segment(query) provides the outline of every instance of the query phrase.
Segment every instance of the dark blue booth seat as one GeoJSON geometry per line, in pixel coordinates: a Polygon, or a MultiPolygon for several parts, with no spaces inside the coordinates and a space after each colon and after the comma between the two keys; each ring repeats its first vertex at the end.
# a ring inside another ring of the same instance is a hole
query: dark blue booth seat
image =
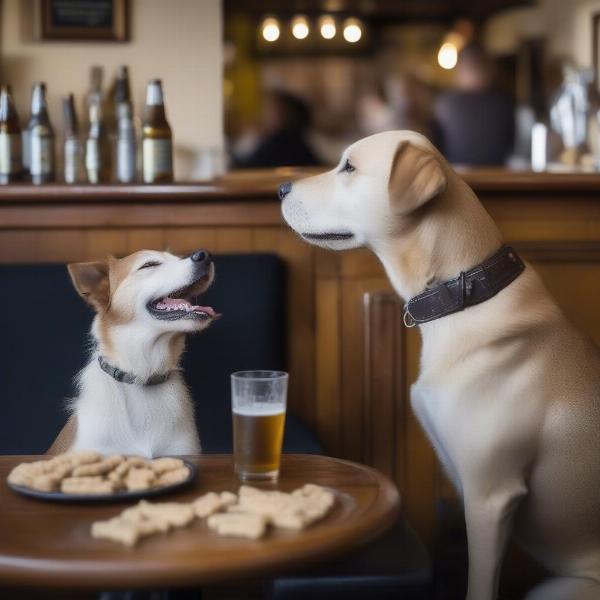
{"type": "MultiPolygon", "coordinates": [[[[33,454],[46,452],[66,420],[66,399],[75,396],[74,377],[87,361],[90,344],[89,331],[93,313],[75,291],[64,265],[0,265],[0,417],[0,454],[33,454]]],[[[195,402],[197,421],[204,453],[230,452],[232,439],[231,427],[229,374],[233,371],[247,369],[285,369],[285,328],[284,269],[280,260],[274,255],[249,254],[216,256],[216,282],[203,298],[203,303],[212,305],[224,316],[203,333],[189,338],[183,361],[185,376],[195,402]]],[[[287,452],[319,452],[321,448],[315,437],[299,420],[290,415],[287,420],[284,447],[287,452]]]]}

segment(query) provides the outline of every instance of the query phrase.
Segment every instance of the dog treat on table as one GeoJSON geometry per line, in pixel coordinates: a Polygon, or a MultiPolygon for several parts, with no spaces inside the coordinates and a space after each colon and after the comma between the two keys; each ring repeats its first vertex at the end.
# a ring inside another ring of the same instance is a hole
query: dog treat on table
{"type": "Polygon", "coordinates": [[[119,491],[143,491],[159,487],[168,486],[185,481],[190,475],[189,469],[181,459],[166,457],[152,460],[137,456],[128,457],[119,455],[104,456],[94,451],[74,451],[54,456],[46,460],[41,460],[20,464],[13,468],[7,478],[9,484],[27,487],[38,491],[85,495],[96,494],[109,494],[119,491]]]}
{"type": "Polygon", "coordinates": [[[72,451],[61,455],[57,455],[54,459],[65,459],[72,462],[74,466],[82,465],[99,461],[102,459],[102,456],[98,453],[94,451],[72,451]]]}
{"type": "Polygon", "coordinates": [[[123,456],[118,455],[114,455],[105,458],[99,461],[86,464],[76,467],[73,471],[73,476],[90,476],[103,475],[110,472],[121,464],[125,460],[123,456]]]}
{"type": "Polygon", "coordinates": [[[158,485],[170,485],[178,483],[185,480],[189,474],[187,467],[183,466],[173,470],[165,471],[157,477],[156,482],[157,480],[158,485]]]}
{"type": "Polygon", "coordinates": [[[193,502],[193,506],[196,516],[200,518],[205,518],[236,503],[237,499],[236,495],[230,492],[223,492],[219,494],[214,492],[210,492],[198,498],[193,502]]]}
{"type": "Polygon", "coordinates": [[[215,530],[219,535],[226,536],[243,537],[251,539],[259,539],[265,535],[268,521],[266,517],[258,514],[248,513],[219,513],[208,516],[207,523],[209,528],[215,530]]]}
{"type": "Polygon", "coordinates": [[[161,458],[154,459],[150,462],[149,467],[151,468],[159,475],[169,471],[185,468],[184,462],[180,459],[171,457],[163,457],[161,458]]]}
{"type": "Polygon", "coordinates": [[[92,525],[92,537],[109,539],[132,547],[144,536],[187,526],[197,518],[206,518],[207,527],[219,535],[255,539],[259,539],[265,536],[270,526],[296,530],[304,529],[327,514],[335,502],[334,493],[315,484],[308,484],[290,493],[275,491],[264,491],[248,486],[241,486],[238,495],[231,492],[209,492],[189,503],[151,503],[143,500],[136,505],[126,509],[119,516],[92,525]]]}
{"type": "Polygon", "coordinates": [[[274,525],[281,528],[302,529],[325,516],[334,503],[334,497],[331,492],[319,486],[309,484],[289,494],[277,491],[263,491],[247,486],[242,486],[240,490],[238,504],[231,506],[228,511],[237,513],[247,512],[261,515],[265,517],[274,525]]]}
{"type": "Polygon", "coordinates": [[[149,489],[153,486],[156,476],[153,470],[147,467],[134,467],[129,470],[125,479],[125,486],[130,491],[139,491],[149,489]]]}
{"type": "Polygon", "coordinates": [[[91,532],[92,538],[106,539],[119,542],[127,546],[132,546],[136,544],[140,538],[151,535],[155,533],[163,533],[169,530],[169,525],[163,522],[156,520],[135,520],[118,516],[106,521],[99,521],[92,524],[91,532]]]}
{"type": "Polygon", "coordinates": [[[181,527],[190,523],[195,517],[194,509],[191,504],[185,503],[170,502],[166,503],[152,503],[142,500],[140,503],[131,509],[124,511],[123,515],[137,513],[146,519],[163,521],[174,527],[181,527]]]}
{"type": "Polygon", "coordinates": [[[107,478],[122,487],[124,478],[132,467],[149,467],[150,461],[141,457],[127,457],[111,471],[107,474],[107,478]]]}
{"type": "Polygon", "coordinates": [[[62,479],[59,475],[48,473],[47,474],[37,475],[30,481],[29,486],[37,490],[49,492],[57,489],[62,479]]]}
{"type": "Polygon", "coordinates": [[[104,480],[99,476],[89,476],[85,477],[71,477],[63,479],[61,483],[61,492],[69,494],[93,495],[100,494],[110,494],[114,492],[114,485],[111,481],[104,480]]]}

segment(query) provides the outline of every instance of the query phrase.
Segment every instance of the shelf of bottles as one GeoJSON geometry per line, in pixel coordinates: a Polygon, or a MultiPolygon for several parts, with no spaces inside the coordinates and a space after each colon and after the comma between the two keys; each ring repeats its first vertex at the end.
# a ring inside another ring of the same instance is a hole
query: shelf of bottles
{"type": "Polygon", "coordinates": [[[127,66],[121,66],[118,71],[110,114],[106,114],[106,106],[99,86],[93,86],[86,99],[89,122],[87,133],[82,135],[76,112],[73,93],[63,98],[63,149],[62,174],[58,172],[55,130],[49,118],[46,100],[46,84],[41,82],[33,84],[31,100],[31,115],[26,127],[22,131],[9,85],[0,85],[0,183],[28,182],[38,185],[59,181],[69,184],[135,183],[142,182],[147,184],[173,182],[173,157],[172,134],[165,112],[162,83],[158,78],[147,82],[145,107],[139,137],[136,128],[127,66]]]}

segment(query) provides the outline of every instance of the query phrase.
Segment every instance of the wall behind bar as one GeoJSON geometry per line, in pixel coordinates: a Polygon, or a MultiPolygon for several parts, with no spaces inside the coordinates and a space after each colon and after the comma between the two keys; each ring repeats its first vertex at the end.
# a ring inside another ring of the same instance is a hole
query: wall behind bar
{"type": "Polygon", "coordinates": [[[592,55],[592,15],[600,12],[600,0],[539,0],[530,7],[510,9],[497,14],[488,21],[485,31],[485,39],[488,49],[495,54],[502,54],[514,51],[520,39],[546,37],[549,56],[559,58],[570,58],[578,67],[589,67],[593,66],[592,55]]]}
{"type": "Polygon", "coordinates": [[[191,177],[199,154],[203,149],[223,146],[222,103],[222,26],[220,0],[130,0],[130,41],[125,43],[101,42],[43,42],[35,39],[34,24],[36,4],[33,0],[3,0],[0,33],[0,79],[12,84],[22,122],[28,118],[31,84],[40,79],[47,82],[51,118],[58,134],[62,132],[62,110],[59,98],[70,91],[77,95],[77,107],[82,122],[83,99],[89,85],[89,73],[91,65],[101,65],[105,68],[104,87],[110,86],[118,64],[129,64],[136,113],[140,113],[143,105],[146,80],[159,76],[164,82],[167,113],[174,135],[177,179],[191,177]]]}

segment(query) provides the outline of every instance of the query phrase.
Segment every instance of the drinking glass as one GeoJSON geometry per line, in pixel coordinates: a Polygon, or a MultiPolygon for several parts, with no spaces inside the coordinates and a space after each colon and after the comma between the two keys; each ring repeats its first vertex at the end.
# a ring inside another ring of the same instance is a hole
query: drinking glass
{"type": "Polygon", "coordinates": [[[288,381],[288,374],[281,371],[258,371],[239,371],[231,375],[234,446],[234,458],[235,472],[241,480],[276,480],[279,472],[285,418],[288,381]]]}

